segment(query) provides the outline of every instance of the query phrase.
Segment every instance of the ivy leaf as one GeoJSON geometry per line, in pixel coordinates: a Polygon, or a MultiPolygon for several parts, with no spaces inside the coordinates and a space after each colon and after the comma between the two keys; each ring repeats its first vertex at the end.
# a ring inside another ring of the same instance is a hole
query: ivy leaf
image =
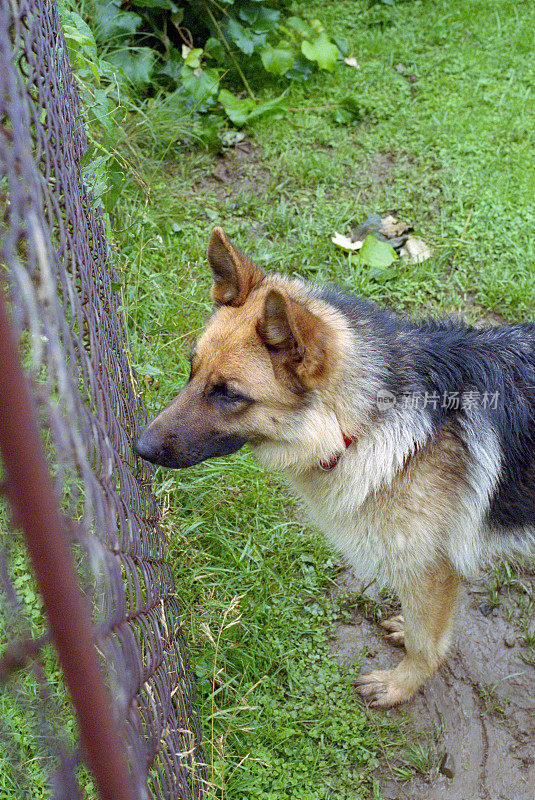
{"type": "Polygon", "coordinates": [[[304,38],[309,38],[313,37],[314,33],[313,29],[308,22],[300,18],[295,16],[291,16],[286,20],[286,24],[292,28],[300,34],[304,38]]]}
{"type": "Polygon", "coordinates": [[[239,9],[239,17],[246,23],[256,32],[266,32],[274,28],[277,24],[280,18],[280,12],[274,9],[271,9],[264,6],[245,6],[239,9]]]}
{"type": "Polygon", "coordinates": [[[136,32],[142,23],[142,19],[139,15],[132,12],[122,11],[114,0],[102,0],[96,4],[96,14],[95,16],[97,35],[98,40],[103,43],[109,43],[110,40],[123,38],[127,36],[132,35],[136,32]]]}
{"type": "Polygon", "coordinates": [[[176,84],[181,83],[181,70],[184,63],[180,53],[177,48],[171,47],[169,51],[169,55],[162,67],[158,69],[157,74],[160,76],[164,76],[168,78],[176,84]]]}
{"type": "Polygon", "coordinates": [[[240,126],[244,125],[255,104],[251,97],[241,100],[235,97],[232,93],[223,88],[218,95],[218,100],[223,106],[228,116],[235,125],[240,126]]]}
{"type": "Polygon", "coordinates": [[[215,59],[219,63],[223,62],[225,56],[225,52],[224,48],[222,44],[218,39],[211,37],[206,42],[204,46],[204,50],[206,55],[215,59]]]}
{"type": "Polygon", "coordinates": [[[325,69],[332,72],[339,55],[339,50],[328,38],[324,31],[322,32],[313,43],[307,40],[302,42],[301,47],[301,51],[305,57],[311,61],[316,61],[321,69],[325,69]]]}
{"type": "Polygon", "coordinates": [[[390,244],[378,240],[373,235],[369,234],[365,240],[359,255],[361,259],[366,265],[376,269],[383,270],[391,266],[398,258],[397,254],[390,244]]]}
{"type": "Polygon", "coordinates": [[[285,109],[285,99],[286,91],[278,97],[263,103],[257,104],[250,98],[240,100],[227,90],[223,88],[218,95],[218,99],[224,107],[227,114],[233,123],[239,127],[265,114],[281,112],[285,109]]]}
{"type": "Polygon", "coordinates": [[[251,55],[260,47],[266,43],[267,32],[260,33],[256,33],[252,30],[244,27],[237,19],[230,18],[227,27],[227,32],[229,36],[239,49],[246,55],[251,55]]]}
{"type": "Polygon", "coordinates": [[[110,53],[108,57],[109,62],[121,71],[126,78],[132,85],[144,87],[150,83],[156,56],[155,51],[150,48],[144,47],[116,50],[110,53]]]}
{"type": "MultiPolygon", "coordinates": [[[[195,48],[191,49],[187,48],[187,53],[184,60],[185,65],[194,69],[200,67],[200,63],[203,52],[203,48],[195,48]]],[[[187,46],[183,45],[183,50],[187,46]]]]}
{"type": "Polygon", "coordinates": [[[249,115],[247,121],[251,121],[261,116],[268,114],[275,113],[280,115],[282,112],[286,110],[287,106],[285,98],[288,90],[286,90],[282,95],[260,104],[256,105],[249,115]]]}
{"type": "Polygon", "coordinates": [[[282,75],[288,72],[294,64],[294,55],[290,49],[279,47],[273,47],[268,44],[260,51],[260,56],[263,64],[266,71],[278,75],[282,75]]]}
{"type": "Polygon", "coordinates": [[[304,81],[308,80],[308,79],[312,73],[313,68],[311,62],[306,59],[299,53],[295,59],[292,68],[285,76],[293,80],[304,81]]]}
{"type": "Polygon", "coordinates": [[[204,103],[217,92],[220,78],[219,73],[214,69],[204,69],[198,68],[194,70],[184,64],[181,70],[181,75],[184,86],[197,102],[204,103]]]}

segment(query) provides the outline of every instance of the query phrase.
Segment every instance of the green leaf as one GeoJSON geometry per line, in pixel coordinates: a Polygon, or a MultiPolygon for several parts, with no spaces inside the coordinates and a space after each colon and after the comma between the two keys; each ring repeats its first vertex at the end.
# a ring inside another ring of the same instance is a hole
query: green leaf
{"type": "Polygon", "coordinates": [[[184,64],[181,70],[181,75],[184,86],[197,102],[203,103],[211,97],[215,95],[218,89],[220,77],[218,72],[214,69],[203,69],[199,68],[194,70],[184,64]]]}
{"type": "Polygon", "coordinates": [[[181,77],[181,70],[184,64],[184,61],[180,53],[176,47],[170,47],[169,55],[165,63],[161,68],[157,70],[157,74],[171,79],[174,83],[178,84],[182,82],[181,77]]]}
{"type": "Polygon", "coordinates": [[[390,244],[378,240],[373,235],[369,234],[366,238],[362,247],[359,253],[360,258],[366,265],[376,269],[384,269],[388,267],[398,259],[397,254],[390,244]]]}
{"type": "Polygon", "coordinates": [[[341,37],[333,36],[333,42],[338,48],[342,56],[347,56],[349,50],[349,46],[347,40],[341,37]]]}
{"type": "Polygon", "coordinates": [[[295,59],[292,68],[285,76],[293,80],[304,81],[308,79],[312,73],[313,69],[311,62],[306,59],[299,53],[295,59]]]}
{"type": "Polygon", "coordinates": [[[139,15],[132,12],[122,11],[118,6],[119,4],[113,0],[100,0],[95,5],[95,17],[97,37],[100,42],[107,44],[111,40],[125,37],[134,34],[142,23],[142,19],[139,15]]]}
{"type": "Polygon", "coordinates": [[[338,124],[349,124],[354,121],[354,116],[351,112],[346,109],[342,107],[337,107],[334,111],[332,115],[334,121],[338,124]]]}
{"type": "Polygon", "coordinates": [[[93,94],[93,102],[87,106],[88,117],[91,122],[100,125],[111,139],[116,133],[116,127],[117,123],[116,119],[118,107],[116,103],[112,102],[109,96],[109,86],[107,89],[95,88],[93,94]]]}
{"type": "Polygon", "coordinates": [[[278,97],[260,104],[256,105],[249,115],[247,121],[251,121],[261,116],[272,113],[281,114],[286,110],[287,106],[285,98],[288,90],[286,90],[283,94],[278,97]]]}
{"type": "Polygon", "coordinates": [[[104,207],[107,213],[111,213],[115,207],[119,196],[126,182],[126,178],[124,169],[114,157],[108,164],[108,174],[107,178],[108,188],[102,198],[104,207]]]}
{"type": "Polygon", "coordinates": [[[219,91],[218,100],[223,106],[228,116],[234,124],[241,126],[245,124],[255,104],[251,97],[241,100],[235,97],[232,93],[225,89],[219,91]]]}
{"type": "Polygon", "coordinates": [[[81,29],[77,26],[66,23],[63,27],[64,34],[67,41],[71,41],[86,48],[94,49],[96,55],[96,43],[92,33],[89,29],[85,30],[81,29]]]}
{"type": "Polygon", "coordinates": [[[269,72],[278,75],[282,75],[288,72],[294,64],[294,56],[291,50],[280,47],[273,47],[268,44],[260,51],[260,56],[265,69],[269,72]]]}
{"type": "Polygon", "coordinates": [[[339,107],[334,111],[333,118],[339,124],[349,124],[353,122],[359,122],[370,114],[370,109],[365,106],[352,96],[346,96],[341,102],[339,107]]]}
{"type": "Polygon", "coordinates": [[[183,9],[179,9],[170,16],[170,21],[175,28],[179,30],[183,21],[184,14],[183,9]]]}
{"type": "Polygon", "coordinates": [[[301,47],[301,51],[305,57],[311,61],[316,61],[321,69],[332,71],[339,55],[338,48],[328,38],[324,31],[322,32],[313,43],[307,40],[302,42],[301,47]]]}
{"type": "Polygon", "coordinates": [[[144,87],[150,83],[152,75],[156,54],[151,48],[143,47],[122,49],[111,52],[108,57],[111,64],[118,68],[132,85],[138,87],[144,87]]]}
{"type": "Polygon", "coordinates": [[[237,19],[230,18],[226,29],[229,36],[239,49],[246,55],[251,55],[260,47],[265,44],[267,33],[256,33],[252,30],[244,27],[237,19]]]}
{"type": "Polygon", "coordinates": [[[98,71],[101,78],[107,78],[111,82],[115,82],[116,78],[116,72],[114,66],[107,60],[101,57],[98,61],[98,71]]]}
{"type": "Polygon", "coordinates": [[[135,0],[132,4],[136,7],[143,8],[153,8],[157,9],[168,10],[175,14],[180,10],[172,0],[135,0]]]}
{"type": "Polygon", "coordinates": [[[242,6],[238,12],[240,19],[247,23],[255,32],[266,32],[275,28],[280,18],[280,12],[274,9],[271,9],[264,6],[249,6],[242,6]]]}
{"type": "Polygon", "coordinates": [[[275,113],[284,111],[286,106],[285,99],[286,91],[280,96],[264,103],[256,104],[252,99],[248,98],[241,100],[237,98],[224,88],[218,95],[218,99],[224,107],[227,114],[233,123],[241,128],[244,124],[269,113],[275,113]]]}
{"type": "Polygon", "coordinates": [[[194,48],[189,50],[188,54],[184,61],[185,65],[194,69],[200,67],[200,62],[203,52],[203,48],[194,48]]]}
{"type": "Polygon", "coordinates": [[[69,52],[70,62],[73,69],[77,71],[86,70],[91,73],[97,86],[100,86],[100,78],[98,66],[98,57],[95,39],[91,30],[82,18],[74,12],[69,12],[66,16],[63,26],[63,31],[69,52]]]}
{"type": "Polygon", "coordinates": [[[163,370],[159,367],[148,364],[143,365],[135,365],[135,371],[139,374],[145,376],[159,376],[163,374],[163,370]]]}
{"type": "Polygon", "coordinates": [[[314,35],[314,31],[308,22],[300,18],[295,16],[291,16],[286,20],[286,24],[292,28],[305,38],[312,38],[314,35]]]}
{"type": "Polygon", "coordinates": [[[206,55],[212,57],[219,63],[223,61],[225,57],[225,50],[220,40],[212,37],[205,42],[204,49],[206,55]]]}

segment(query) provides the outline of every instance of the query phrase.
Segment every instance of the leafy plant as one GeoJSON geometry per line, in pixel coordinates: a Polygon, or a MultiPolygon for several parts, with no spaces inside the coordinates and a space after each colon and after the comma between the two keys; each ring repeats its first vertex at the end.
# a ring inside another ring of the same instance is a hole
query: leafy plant
{"type": "MultiPolygon", "coordinates": [[[[225,0],[221,3],[214,0],[183,0],[180,6],[171,0],[152,0],[148,3],[135,0],[125,4],[118,0],[93,0],[85,15],[99,49],[116,72],[118,81],[131,91],[144,94],[162,91],[173,94],[173,102],[185,111],[204,113],[223,113],[236,125],[241,126],[263,114],[281,113],[284,107],[284,93],[275,101],[259,103],[252,85],[257,76],[304,80],[317,68],[332,71],[340,54],[338,46],[331,41],[319,20],[283,15],[278,3],[268,0],[225,0]],[[240,89],[245,91],[245,97],[239,95],[240,89]]],[[[89,43],[75,40],[81,49],[89,43]]]]}
{"type": "Polygon", "coordinates": [[[71,66],[78,80],[89,145],[84,157],[83,168],[84,180],[91,190],[96,202],[101,202],[107,213],[112,211],[125,181],[124,161],[119,154],[117,147],[119,136],[121,107],[118,98],[119,86],[113,64],[99,55],[95,38],[91,29],[77,12],[63,8],[62,13],[63,31],[69,51],[71,66]]]}
{"type": "Polygon", "coordinates": [[[383,283],[395,277],[399,272],[391,266],[398,260],[398,255],[389,243],[381,241],[371,234],[369,234],[364,241],[361,249],[356,253],[351,255],[351,259],[356,261],[361,265],[369,267],[369,277],[378,282],[383,283]]]}

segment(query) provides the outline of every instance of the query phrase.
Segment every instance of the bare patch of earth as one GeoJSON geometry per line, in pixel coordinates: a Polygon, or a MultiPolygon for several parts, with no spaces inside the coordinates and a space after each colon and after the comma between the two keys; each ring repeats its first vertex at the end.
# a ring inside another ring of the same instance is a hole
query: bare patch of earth
{"type": "Polygon", "coordinates": [[[216,157],[211,172],[203,177],[193,188],[197,191],[211,191],[220,199],[225,199],[253,192],[257,193],[265,190],[271,181],[271,174],[269,170],[262,166],[262,151],[260,145],[251,138],[247,136],[233,146],[225,148],[223,152],[216,157]]]}
{"type": "MultiPolygon", "coordinates": [[[[415,777],[410,784],[401,784],[391,777],[392,770],[382,768],[378,778],[384,800],[535,800],[535,668],[533,664],[533,648],[527,647],[520,624],[525,618],[525,609],[510,597],[492,610],[488,604],[487,580],[482,579],[466,585],[459,613],[456,637],[448,660],[439,671],[402,710],[391,710],[390,714],[408,714],[418,731],[428,732],[428,743],[436,752],[436,765],[425,777],[415,777]],[[438,742],[433,739],[433,731],[438,732],[438,742]]],[[[399,661],[403,652],[384,642],[382,628],[367,619],[357,603],[350,622],[339,625],[331,642],[331,650],[341,662],[352,663],[366,653],[361,666],[363,673],[374,669],[393,668],[399,661]]],[[[361,591],[362,583],[349,569],[340,574],[334,595],[343,592],[354,597],[361,591]]],[[[529,575],[528,593],[532,596],[535,585],[534,575],[529,575]]]]}

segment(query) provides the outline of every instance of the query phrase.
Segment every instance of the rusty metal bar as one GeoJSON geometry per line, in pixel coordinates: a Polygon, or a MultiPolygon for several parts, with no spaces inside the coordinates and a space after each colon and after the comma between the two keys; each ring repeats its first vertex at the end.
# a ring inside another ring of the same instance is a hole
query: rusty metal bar
{"type": "Polygon", "coordinates": [[[0,452],[4,462],[10,497],[16,518],[22,527],[56,646],[79,723],[82,742],[102,800],[134,800],[134,795],[121,744],[112,714],[110,701],[100,672],[91,624],[88,603],[83,599],[77,580],[70,548],[40,443],[38,428],[27,380],[21,368],[17,345],[6,310],[4,288],[0,282],[0,363],[3,369],[0,384],[0,452]]]}

